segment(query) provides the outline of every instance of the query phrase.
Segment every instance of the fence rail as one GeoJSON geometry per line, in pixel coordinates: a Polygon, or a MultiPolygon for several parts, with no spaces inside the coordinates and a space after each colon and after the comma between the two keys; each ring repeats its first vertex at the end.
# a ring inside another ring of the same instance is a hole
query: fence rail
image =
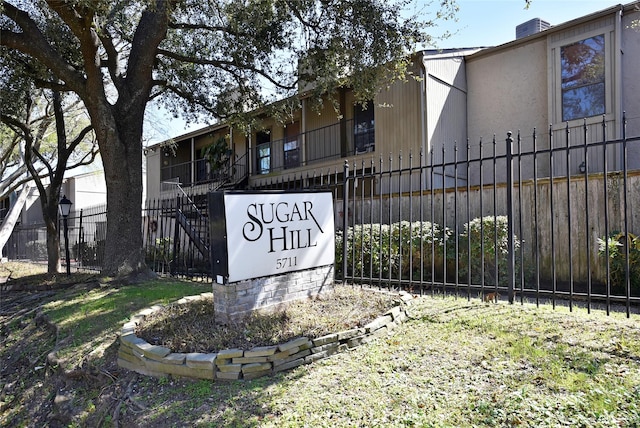
{"type": "Polygon", "coordinates": [[[329,188],[334,192],[339,245],[336,273],[344,281],[408,288],[418,292],[450,291],[484,297],[498,293],[512,301],[549,299],[554,306],[560,301],[588,306],[603,305],[607,312],[615,305],[622,305],[629,315],[633,305],[640,303],[640,223],[640,171],[637,166],[640,138],[627,138],[624,128],[620,139],[607,140],[604,121],[598,141],[590,141],[586,126],[580,142],[566,129],[564,142],[551,127],[544,145],[535,131],[527,138],[533,146],[525,152],[520,134],[507,134],[503,140],[454,146],[451,154],[444,151],[365,159],[360,156],[345,164],[344,170],[301,176],[281,177],[264,185],[264,189],[329,188]],[[635,162],[634,169],[629,169],[629,161],[635,162]]]}
{"type": "MultiPolygon", "coordinates": [[[[454,145],[450,151],[411,153],[381,158],[358,156],[345,163],[344,168],[297,175],[280,175],[255,190],[329,189],[333,193],[336,222],[336,277],[343,281],[409,289],[418,293],[451,292],[486,299],[497,293],[511,302],[548,299],[552,304],[585,305],[589,310],[597,305],[609,312],[617,304],[630,315],[640,300],[640,229],[640,137],[627,138],[624,126],[619,139],[607,139],[604,121],[601,133],[565,134],[564,141],[552,127],[543,139],[534,130],[530,136],[507,133],[503,139],[454,145]]],[[[193,196],[147,202],[143,215],[144,246],[149,266],[159,272],[211,279],[207,247],[209,230],[205,196],[193,196]],[[199,242],[193,237],[198,234],[205,237],[199,242]]],[[[69,218],[73,257],[78,267],[100,267],[100,247],[105,239],[106,213],[96,211],[69,218]]],[[[21,242],[37,242],[46,236],[33,230],[28,238],[17,238],[21,242]]]]}

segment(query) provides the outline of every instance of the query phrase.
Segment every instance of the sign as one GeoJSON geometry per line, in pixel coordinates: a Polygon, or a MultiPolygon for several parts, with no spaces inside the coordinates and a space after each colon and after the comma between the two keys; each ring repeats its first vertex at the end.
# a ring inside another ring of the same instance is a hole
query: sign
{"type": "MultiPolygon", "coordinates": [[[[335,259],[333,199],[331,192],[275,193],[246,193],[224,192],[222,200],[224,207],[224,231],[225,245],[212,245],[212,254],[214,266],[214,273],[220,273],[230,282],[275,275],[333,264],[335,259]],[[226,270],[224,267],[225,257],[219,257],[222,249],[226,250],[226,270]]],[[[212,227],[212,241],[218,238],[213,234],[221,232],[221,227],[216,228],[212,227]]]]}

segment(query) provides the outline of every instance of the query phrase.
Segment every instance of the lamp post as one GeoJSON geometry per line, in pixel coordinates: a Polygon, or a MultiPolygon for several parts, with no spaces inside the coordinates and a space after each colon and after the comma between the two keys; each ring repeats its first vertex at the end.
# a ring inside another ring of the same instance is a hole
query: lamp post
{"type": "Polygon", "coordinates": [[[70,212],[72,203],[64,194],[59,203],[59,211],[63,218],[64,232],[65,247],[66,263],[66,267],[67,275],[70,275],[70,257],[68,239],[68,227],[67,218],[70,212]]]}

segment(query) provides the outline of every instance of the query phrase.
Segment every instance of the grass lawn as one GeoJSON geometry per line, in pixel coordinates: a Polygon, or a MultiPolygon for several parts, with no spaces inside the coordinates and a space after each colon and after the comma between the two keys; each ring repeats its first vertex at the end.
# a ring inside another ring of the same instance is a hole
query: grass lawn
{"type": "Polygon", "coordinates": [[[115,367],[116,335],[123,322],[137,309],[210,290],[208,285],[161,280],[138,285],[114,286],[103,284],[86,290],[81,287],[47,292],[33,307],[38,311],[17,313],[27,305],[1,306],[0,355],[0,426],[280,427],[464,427],[478,426],[549,427],[566,426],[603,427],[640,426],[640,325],[636,314],[629,319],[618,313],[607,317],[604,313],[547,306],[495,304],[461,298],[435,296],[417,297],[411,308],[411,318],[388,335],[362,346],[292,371],[251,381],[217,382],[167,378],[155,379],[122,370],[115,367]],[[62,368],[47,366],[47,356],[53,349],[62,368]]]}

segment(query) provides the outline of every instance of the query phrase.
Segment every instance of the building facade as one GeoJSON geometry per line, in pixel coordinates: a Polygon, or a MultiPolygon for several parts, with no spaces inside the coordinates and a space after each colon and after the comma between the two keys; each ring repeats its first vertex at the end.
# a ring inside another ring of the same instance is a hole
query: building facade
{"type": "MultiPolygon", "coordinates": [[[[620,5],[526,36],[493,48],[475,49],[428,50],[415,53],[410,76],[380,92],[364,109],[355,104],[348,88],[339,93],[337,110],[329,102],[318,112],[303,98],[285,124],[261,115],[261,125],[246,134],[221,123],[175,138],[172,145],[165,143],[149,147],[146,155],[148,198],[167,197],[176,193],[177,184],[195,194],[227,186],[259,188],[321,173],[334,172],[338,177],[346,160],[357,166],[376,168],[380,161],[387,162],[390,154],[412,154],[415,162],[454,163],[461,162],[504,154],[506,131],[523,132],[518,151],[583,144],[585,131],[590,141],[622,138],[624,111],[627,117],[626,130],[633,135],[640,134],[640,99],[636,95],[639,89],[640,32],[632,25],[640,16],[636,4],[620,5]],[[226,148],[213,157],[209,148],[217,144],[226,148]]],[[[455,184],[448,166],[427,179],[426,187],[438,188],[469,183],[473,185],[504,180],[504,168],[482,178],[475,162],[466,176],[466,168],[456,175],[455,184]]],[[[536,171],[539,177],[566,173],[567,166],[541,162],[536,171]]],[[[588,160],[589,170],[597,172],[602,155],[592,150],[588,160]]],[[[614,150],[607,154],[610,169],[620,168],[621,154],[614,150]]],[[[585,159],[575,155],[571,161],[569,174],[578,173],[585,159]]],[[[523,165],[521,174],[524,179],[534,176],[533,165],[523,165]]],[[[630,153],[629,159],[636,159],[629,168],[640,168],[640,157],[630,153]]]]}

